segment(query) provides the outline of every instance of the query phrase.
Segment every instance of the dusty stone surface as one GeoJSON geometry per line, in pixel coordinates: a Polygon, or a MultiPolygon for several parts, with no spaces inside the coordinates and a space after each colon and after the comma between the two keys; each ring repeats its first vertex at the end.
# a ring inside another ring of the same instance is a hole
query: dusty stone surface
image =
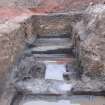
{"type": "Polygon", "coordinates": [[[5,90],[6,86],[7,85],[5,85],[8,78],[8,75],[10,71],[10,69],[13,63],[15,63],[17,56],[22,52],[20,51],[24,48],[25,44],[25,40],[27,40],[29,38],[28,35],[30,36],[32,35],[30,31],[28,31],[28,34],[27,32],[28,28],[30,30],[30,27],[26,25],[24,28],[24,24],[21,22],[25,22],[27,25],[28,21],[26,23],[25,21],[31,16],[27,16],[29,17],[26,17],[23,19],[24,21],[17,22],[16,20],[8,21],[4,23],[6,24],[0,24],[0,97],[2,94],[3,90],[5,90]]]}
{"type": "Polygon", "coordinates": [[[78,95],[93,95],[104,96],[105,94],[105,90],[104,92],[105,88],[105,82],[98,79],[91,80],[91,79],[87,81],[86,82],[86,77],[82,78],[85,80],[81,81],[78,81],[74,87],[73,86],[72,92],[73,94],[78,95]]]}
{"type": "Polygon", "coordinates": [[[74,105],[85,105],[83,104],[88,105],[103,105],[105,102],[105,98],[104,97],[90,96],[86,96],[82,95],[84,96],[70,96],[72,97],[69,96],[68,98],[64,99],[64,97],[59,98],[61,97],[54,97],[52,96],[51,98],[51,95],[49,99],[49,96],[45,96],[47,97],[43,96],[43,98],[40,98],[40,100],[37,98],[32,99],[25,97],[27,98],[23,99],[22,103],[21,101],[20,104],[22,105],[26,104],[25,105],[29,104],[34,105],[38,104],[41,105],[45,105],[43,104],[47,105],[51,104],[52,105],[60,105],[58,104],[63,105],[61,104],[66,105],[64,104],[69,105],[67,104],[74,105]],[[27,99],[27,103],[26,101],[27,99]]]}
{"type": "Polygon", "coordinates": [[[40,36],[44,35],[48,36],[55,35],[53,36],[60,35],[61,33],[61,35],[66,33],[69,34],[71,33],[71,27],[70,22],[71,18],[70,18],[68,14],[68,16],[66,15],[58,15],[60,14],[56,15],[57,14],[53,15],[55,14],[50,15],[52,14],[49,14],[45,15],[38,15],[33,17],[35,22],[35,20],[37,20],[35,24],[33,24],[34,28],[34,29],[37,35],[38,34],[40,36]]]}
{"type": "Polygon", "coordinates": [[[52,80],[48,79],[44,80],[45,79],[31,79],[33,78],[21,81],[17,81],[15,84],[15,88],[16,86],[17,90],[23,93],[37,95],[38,94],[49,95],[47,94],[52,95],[60,95],[67,94],[67,92],[70,92],[73,86],[72,84],[69,84],[63,81],[58,80],[54,80],[50,79],[52,80]]]}
{"type": "Polygon", "coordinates": [[[40,101],[35,102],[37,101],[30,101],[23,104],[24,105],[38,105],[36,104],[43,105],[49,105],[47,104],[56,105],[65,105],[63,104],[70,105],[77,105],[75,104],[71,104],[69,100],[67,101],[61,100],[63,101],[56,102],[52,102],[40,101]]]}
{"type": "Polygon", "coordinates": [[[0,81],[3,82],[1,85],[0,83],[1,93],[3,88],[4,88],[4,82],[6,82],[2,80],[5,78],[6,79],[5,75],[8,73],[8,70],[11,64],[12,63],[13,63],[15,58],[19,48],[20,50],[22,47],[20,43],[23,43],[23,39],[22,41],[23,38],[19,38],[22,37],[21,34],[24,34],[24,32],[19,24],[15,25],[17,24],[10,24],[6,23],[8,24],[4,24],[0,27],[1,29],[0,45],[0,51],[1,49],[0,58],[0,68],[1,66],[0,72],[0,76],[1,80],[0,81]],[[20,34],[20,37],[18,33],[18,31],[20,34]]]}
{"type": "Polygon", "coordinates": [[[104,80],[105,78],[105,55],[104,57],[105,49],[105,43],[104,39],[105,29],[104,30],[105,25],[104,21],[105,17],[105,5],[98,4],[98,5],[91,6],[87,8],[84,14],[83,19],[79,22],[77,23],[75,28],[77,32],[75,35],[76,35],[76,39],[80,40],[81,41],[77,41],[76,44],[78,46],[77,49],[78,50],[77,52],[79,56],[78,56],[81,61],[82,65],[84,69],[84,74],[90,77],[94,78],[98,78],[102,80],[104,80]]]}

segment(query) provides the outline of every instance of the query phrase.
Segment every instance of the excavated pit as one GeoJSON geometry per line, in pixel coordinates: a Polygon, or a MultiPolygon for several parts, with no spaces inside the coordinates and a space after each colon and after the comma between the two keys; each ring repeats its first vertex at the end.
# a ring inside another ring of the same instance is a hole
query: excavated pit
{"type": "Polygon", "coordinates": [[[39,37],[34,41],[30,45],[29,41],[26,45],[26,46],[23,57],[19,62],[15,69],[18,69],[14,72],[16,73],[13,80],[15,83],[15,87],[17,91],[17,93],[14,99],[11,104],[12,105],[38,105],[36,104],[43,105],[50,105],[48,104],[55,105],[65,105],[63,104],[72,105],[84,105],[84,103],[88,105],[92,105],[92,104],[96,105],[101,104],[103,105],[105,102],[103,97],[99,97],[103,93],[97,92],[89,93],[89,96],[87,91],[86,93],[82,92],[80,93],[72,92],[72,90],[78,80],[80,82],[82,70],[76,68],[75,61],[76,63],[76,59],[73,53],[72,48],[72,42],[70,45],[71,40],[70,37],[63,37],[57,36],[57,38],[52,36],[46,37],[39,37]],[[99,95],[99,96],[95,96],[93,95],[99,95]],[[82,95],[84,93],[83,97],[82,95]],[[100,102],[97,101],[99,100],[100,102]]]}
{"type": "MultiPolygon", "coordinates": [[[[33,32],[31,33],[34,33],[30,39],[26,40],[25,46],[24,49],[21,54],[16,61],[16,63],[13,67],[10,80],[9,79],[10,85],[8,91],[12,93],[11,97],[7,105],[38,105],[36,104],[43,105],[65,105],[63,104],[72,105],[104,105],[105,101],[104,102],[104,97],[100,97],[104,95],[104,91],[97,87],[99,85],[97,82],[95,90],[94,87],[89,88],[84,86],[86,84],[81,81],[81,78],[83,71],[79,61],[77,58],[75,51],[73,40],[73,25],[75,22],[80,20],[81,14],[82,13],[75,13],[75,15],[73,14],[67,14],[41,15],[32,16],[31,18],[33,23],[32,22],[33,32]]],[[[92,84],[96,81],[91,81],[91,85],[92,84]]]]}

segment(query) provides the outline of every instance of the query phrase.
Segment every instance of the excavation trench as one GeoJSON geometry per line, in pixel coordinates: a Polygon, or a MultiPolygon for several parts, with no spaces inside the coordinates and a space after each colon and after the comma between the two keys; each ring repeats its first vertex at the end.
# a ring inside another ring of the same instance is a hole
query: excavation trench
{"type": "Polygon", "coordinates": [[[80,20],[81,15],[79,14],[71,15],[59,14],[57,15],[53,15],[33,16],[32,19],[33,34],[32,38],[28,39],[26,42],[24,49],[22,53],[18,58],[16,63],[13,67],[12,74],[11,72],[10,84],[14,91],[13,90],[14,95],[11,100],[9,105],[38,105],[36,104],[43,105],[65,105],[63,104],[72,105],[97,105],[101,104],[103,105],[105,102],[103,97],[100,97],[105,94],[102,90],[98,89],[84,89],[83,85],[83,90],[81,85],[79,88],[79,84],[83,84],[81,80],[82,72],[83,74],[82,68],[79,61],[76,56],[75,51],[73,40],[73,28],[72,26],[75,22],[80,20]]]}

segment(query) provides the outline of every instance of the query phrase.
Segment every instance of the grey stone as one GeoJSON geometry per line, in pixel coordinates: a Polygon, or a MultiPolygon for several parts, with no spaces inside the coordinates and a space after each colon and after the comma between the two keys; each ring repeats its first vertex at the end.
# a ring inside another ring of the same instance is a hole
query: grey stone
{"type": "Polygon", "coordinates": [[[48,104],[53,105],[81,105],[79,104],[73,104],[68,100],[60,100],[62,101],[54,102],[42,101],[29,101],[22,104],[23,105],[50,105],[48,104]]]}
{"type": "Polygon", "coordinates": [[[76,52],[78,55],[78,59],[80,60],[84,70],[84,74],[95,79],[96,78],[103,79],[104,81],[105,73],[105,42],[105,36],[104,38],[105,31],[104,26],[105,28],[105,21],[104,23],[105,17],[105,5],[101,4],[97,4],[97,5],[90,6],[85,10],[84,15],[81,21],[76,24],[76,27],[74,27],[75,32],[75,45],[77,50],[76,52]]]}
{"type": "Polygon", "coordinates": [[[58,95],[67,94],[67,92],[70,92],[73,86],[74,85],[66,83],[63,81],[51,80],[37,79],[30,79],[23,81],[19,81],[15,83],[15,88],[16,86],[17,90],[23,93],[30,94],[49,94],[58,95]]]}
{"type": "Polygon", "coordinates": [[[104,81],[94,80],[89,80],[87,81],[78,81],[74,87],[73,86],[72,92],[73,94],[78,95],[95,95],[102,96],[103,95],[104,97],[105,93],[105,82],[104,81]]]}

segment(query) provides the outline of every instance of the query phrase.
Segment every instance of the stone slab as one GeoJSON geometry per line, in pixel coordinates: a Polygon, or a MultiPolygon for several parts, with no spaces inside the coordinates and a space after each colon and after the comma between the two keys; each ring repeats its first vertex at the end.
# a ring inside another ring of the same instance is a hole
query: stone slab
{"type": "Polygon", "coordinates": [[[63,81],[55,80],[51,80],[37,79],[28,79],[30,80],[19,81],[15,83],[15,88],[16,86],[17,90],[23,93],[30,94],[37,94],[52,95],[60,95],[67,94],[67,92],[70,92],[73,86],[74,85],[66,83],[63,81]]]}
{"type": "Polygon", "coordinates": [[[57,102],[53,102],[41,101],[31,101],[21,104],[24,105],[81,105],[79,104],[73,104],[69,102],[71,101],[67,100],[62,100],[57,102]]]}

